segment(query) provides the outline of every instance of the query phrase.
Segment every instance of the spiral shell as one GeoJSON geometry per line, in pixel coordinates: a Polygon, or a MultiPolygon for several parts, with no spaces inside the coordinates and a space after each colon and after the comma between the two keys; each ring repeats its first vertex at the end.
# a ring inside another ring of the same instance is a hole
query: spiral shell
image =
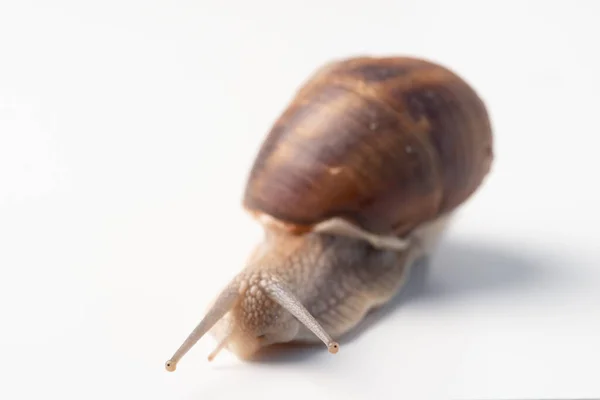
{"type": "Polygon", "coordinates": [[[334,218],[341,218],[371,233],[379,235],[404,235],[416,227],[458,207],[476,191],[489,171],[493,160],[492,130],[487,110],[482,100],[469,84],[448,69],[429,61],[405,57],[362,57],[336,61],[321,68],[298,91],[287,108],[277,120],[263,142],[249,176],[243,200],[244,207],[258,217],[267,216],[293,232],[307,232],[319,223],[334,218]]]}

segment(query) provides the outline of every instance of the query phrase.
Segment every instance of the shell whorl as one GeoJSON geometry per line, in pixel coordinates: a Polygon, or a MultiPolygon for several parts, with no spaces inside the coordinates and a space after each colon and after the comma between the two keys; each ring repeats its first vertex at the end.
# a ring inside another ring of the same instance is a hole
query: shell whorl
{"type": "Polygon", "coordinates": [[[300,232],[308,231],[315,225],[330,218],[341,217],[367,231],[377,234],[405,234],[417,226],[459,206],[477,190],[490,169],[493,157],[491,124],[484,103],[467,83],[450,70],[428,61],[412,58],[378,58],[362,57],[333,62],[320,69],[298,91],[288,107],[276,121],[264,141],[251,170],[244,196],[244,206],[252,213],[269,216],[300,232]]]}

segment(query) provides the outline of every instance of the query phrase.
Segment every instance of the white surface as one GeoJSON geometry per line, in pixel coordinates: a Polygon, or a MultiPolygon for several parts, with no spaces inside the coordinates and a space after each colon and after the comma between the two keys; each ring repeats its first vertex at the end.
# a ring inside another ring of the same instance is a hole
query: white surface
{"type": "Polygon", "coordinates": [[[54,2],[0,0],[0,350],[0,399],[249,399],[486,398],[568,398],[600,396],[600,275],[598,174],[600,170],[598,106],[600,101],[598,3],[591,1],[538,2],[330,1],[281,2],[153,1],[54,2]],[[237,272],[260,231],[239,208],[245,177],[264,134],[301,82],[321,64],[333,58],[366,53],[422,55],[450,66],[469,80],[485,98],[494,119],[497,160],[487,185],[466,205],[432,263],[428,278],[419,271],[397,303],[331,357],[323,348],[244,365],[225,352],[211,364],[205,358],[215,343],[209,338],[202,340],[172,374],[164,371],[163,364],[199,320],[207,304],[227,278],[237,272]]]}

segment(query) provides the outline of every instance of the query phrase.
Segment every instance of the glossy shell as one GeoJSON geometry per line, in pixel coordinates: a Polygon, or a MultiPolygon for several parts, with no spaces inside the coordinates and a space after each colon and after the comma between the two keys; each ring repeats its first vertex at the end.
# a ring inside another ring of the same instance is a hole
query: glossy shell
{"type": "Polygon", "coordinates": [[[441,66],[424,60],[409,58],[369,58],[365,57],[337,61],[322,68],[299,89],[289,106],[277,120],[262,145],[249,176],[243,202],[246,209],[258,216],[266,215],[283,223],[296,232],[306,232],[316,224],[334,217],[341,217],[374,234],[404,234],[417,226],[459,206],[478,188],[489,171],[493,157],[492,131],[485,105],[472,88],[456,74],[441,66]]]}

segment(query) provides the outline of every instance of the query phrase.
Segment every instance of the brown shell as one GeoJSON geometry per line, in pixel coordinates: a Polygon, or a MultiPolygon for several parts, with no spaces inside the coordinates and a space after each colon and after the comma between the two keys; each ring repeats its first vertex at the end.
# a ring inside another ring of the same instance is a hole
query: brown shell
{"type": "Polygon", "coordinates": [[[256,215],[267,215],[287,224],[297,232],[305,232],[318,223],[333,217],[341,217],[374,234],[404,234],[421,223],[458,207],[478,188],[490,169],[493,156],[492,130],[485,104],[468,84],[448,69],[428,61],[411,58],[375,58],[363,57],[337,61],[322,68],[300,88],[290,105],[278,119],[264,141],[250,173],[244,197],[244,207],[256,215]]]}

